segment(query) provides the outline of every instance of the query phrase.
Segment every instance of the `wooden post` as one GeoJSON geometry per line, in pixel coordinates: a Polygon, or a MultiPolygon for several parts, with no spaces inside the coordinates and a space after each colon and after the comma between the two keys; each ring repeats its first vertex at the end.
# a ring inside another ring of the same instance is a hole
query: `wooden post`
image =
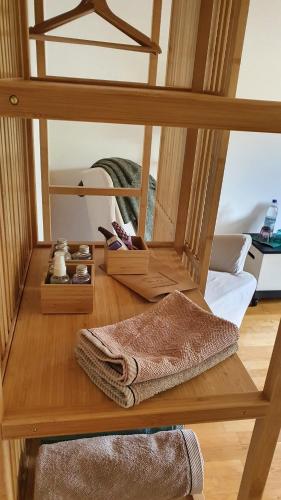
{"type": "MultiPolygon", "coordinates": [[[[144,132],[143,155],[141,177],[141,193],[139,201],[139,211],[138,234],[144,238],[146,222],[149,182],[149,178],[151,158],[152,138],[153,130],[153,126],[146,126],[144,132]]],[[[155,43],[159,44],[161,22],[162,0],[154,0],[153,5],[151,38],[155,43]]],[[[155,85],[157,78],[157,74],[158,54],[152,54],[151,52],[149,59],[148,84],[155,85]]]]}
{"type": "MultiPolygon", "coordinates": [[[[51,216],[50,212],[49,175],[48,141],[48,127],[47,120],[40,119],[39,122],[40,149],[41,167],[41,176],[42,198],[43,227],[44,233],[44,241],[51,241],[51,216]]],[[[38,77],[46,77],[46,65],[45,42],[46,41],[36,40],[37,68],[38,77]]],[[[35,23],[37,24],[44,21],[44,4],[43,0],[34,0],[35,23]]]]}
{"type": "Polygon", "coordinates": [[[263,391],[265,396],[270,402],[268,413],[264,418],[258,419],[256,421],[251,440],[245,465],[239,492],[238,496],[238,500],[260,500],[262,497],[281,427],[281,366],[280,362],[281,356],[281,320],[279,327],[263,391]]]}
{"type": "MultiPolygon", "coordinates": [[[[186,130],[182,128],[163,127],[161,133],[161,138],[158,167],[157,186],[155,205],[154,224],[154,239],[158,241],[162,240],[169,241],[174,241],[182,171],[185,151],[186,135],[186,130]]],[[[200,9],[200,1],[196,0],[173,0],[171,14],[166,76],[165,82],[166,86],[177,86],[183,88],[190,88],[192,84],[193,70],[193,65],[195,56],[198,25],[200,9]]],[[[184,219],[184,226],[186,222],[184,219]]]]}
{"type": "MultiPolygon", "coordinates": [[[[218,209],[229,137],[229,133],[224,131],[220,132],[213,130],[204,131],[200,130],[187,131],[187,134],[179,200],[175,240],[175,246],[180,254],[184,247],[187,251],[187,265],[193,277],[204,294],[208,270],[212,243],[218,209]],[[200,271],[194,267],[189,255],[193,255],[200,264],[200,271]]],[[[249,4],[249,0],[232,0],[220,3],[216,0],[210,2],[202,0],[201,4],[198,33],[192,84],[192,89],[201,92],[208,91],[218,95],[234,97],[235,95],[249,4]]]]}
{"type": "MultiPolygon", "coordinates": [[[[215,132],[215,146],[218,151],[214,154],[213,165],[211,166],[207,190],[207,195],[202,222],[201,235],[198,251],[202,267],[202,271],[200,275],[200,288],[203,294],[205,290],[211,252],[213,238],[216,222],[222,184],[230,134],[227,130],[223,132],[215,132]],[[211,210],[207,216],[210,206],[211,210]]],[[[225,76],[225,86],[228,90],[227,95],[233,97],[235,96],[238,82],[239,71],[247,20],[249,5],[249,0],[240,0],[240,6],[236,7],[235,16],[232,16],[232,29],[236,30],[237,34],[229,49],[232,54],[230,61],[230,68],[228,72],[225,76]]]]}
{"type": "MultiPolygon", "coordinates": [[[[194,169],[198,152],[198,135],[199,131],[195,129],[187,129],[183,166],[177,217],[175,239],[175,247],[178,252],[182,253],[185,241],[186,225],[188,210],[190,207],[190,202],[194,169]]],[[[206,75],[206,66],[207,66],[212,25],[212,21],[214,6],[214,1],[206,0],[202,0],[200,9],[198,30],[192,84],[192,90],[196,92],[203,92],[206,75]]]]}
{"type": "MultiPolygon", "coordinates": [[[[34,248],[38,241],[37,213],[36,204],[36,193],[35,170],[34,150],[33,133],[33,124],[31,119],[27,119],[25,127],[25,144],[24,144],[26,155],[29,189],[30,195],[29,199],[30,209],[30,224],[31,222],[30,233],[31,244],[34,248]]],[[[21,33],[22,70],[24,79],[29,80],[31,75],[30,71],[29,33],[28,30],[28,19],[27,0],[19,2],[19,9],[21,33]]]]}

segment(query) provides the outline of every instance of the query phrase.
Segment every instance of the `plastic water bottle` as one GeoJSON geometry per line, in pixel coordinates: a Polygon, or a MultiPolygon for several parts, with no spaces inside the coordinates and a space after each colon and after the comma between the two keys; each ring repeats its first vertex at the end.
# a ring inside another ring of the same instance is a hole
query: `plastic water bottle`
{"type": "Polygon", "coordinates": [[[269,237],[271,237],[274,231],[274,227],[276,222],[278,211],[278,207],[277,200],[273,198],[271,205],[269,206],[265,217],[263,226],[261,230],[261,235],[264,231],[269,233],[269,237]]]}

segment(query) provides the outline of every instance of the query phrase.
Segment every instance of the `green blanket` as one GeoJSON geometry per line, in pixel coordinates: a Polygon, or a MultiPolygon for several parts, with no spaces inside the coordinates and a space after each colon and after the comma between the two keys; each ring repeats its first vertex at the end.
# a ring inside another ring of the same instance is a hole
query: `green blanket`
{"type": "MultiPolygon", "coordinates": [[[[93,164],[91,168],[102,168],[110,175],[114,187],[121,188],[139,188],[141,179],[141,166],[130,160],[122,158],[105,158],[99,160],[93,164]]],[[[125,223],[131,222],[136,232],[137,232],[139,204],[138,198],[128,197],[116,197],[117,202],[121,213],[122,218],[125,223]]],[[[149,177],[148,201],[146,222],[145,239],[152,240],[153,223],[154,207],[155,201],[156,181],[150,174],[149,177]]]]}

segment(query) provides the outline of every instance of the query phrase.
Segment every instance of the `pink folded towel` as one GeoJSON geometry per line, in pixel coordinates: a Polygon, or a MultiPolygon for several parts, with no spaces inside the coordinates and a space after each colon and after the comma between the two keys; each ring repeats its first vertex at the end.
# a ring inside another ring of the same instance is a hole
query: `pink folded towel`
{"type": "Polygon", "coordinates": [[[80,331],[76,352],[77,361],[94,383],[119,404],[124,407],[129,407],[162,391],[186,381],[212,367],[237,351],[238,329],[235,325],[212,314],[207,312],[195,304],[180,292],[176,291],[165,298],[147,312],[118,323],[98,328],[80,331]]]}
{"type": "Polygon", "coordinates": [[[154,433],[150,435],[106,436],[51,444],[41,446],[37,460],[35,480],[35,500],[160,500],[183,499],[187,498],[189,494],[201,493],[203,489],[203,461],[198,441],[194,433],[190,430],[177,430],[154,433]]]}
{"type": "Polygon", "coordinates": [[[238,329],[235,325],[204,310],[195,304],[180,292],[176,291],[165,298],[147,312],[112,325],[80,331],[81,338],[88,343],[96,360],[100,362],[100,369],[107,377],[126,385],[142,382],[174,374],[197,365],[238,341],[238,329]]]}

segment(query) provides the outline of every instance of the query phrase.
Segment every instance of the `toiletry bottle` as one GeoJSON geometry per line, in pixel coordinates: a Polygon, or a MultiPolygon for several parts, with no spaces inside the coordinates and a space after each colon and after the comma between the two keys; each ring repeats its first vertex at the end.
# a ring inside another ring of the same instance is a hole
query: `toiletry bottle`
{"type": "Polygon", "coordinates": [[[80,264],[76,266],[76,271],[72,278],[72,284],[81,284],[90,283],[91,279],[87,266],[83,264],[80,264]]]}
{"type": "Polygon", "coordinates": [[[72,259],[75,260],[88,260],[92,258],[92,256],[90,252],[89,246],[83,244],[79,246],[79,250],[78,251],[73,253],[72,255],[72,259]]]}
{"type": "Polygon", "coordinates": [[[128,249],[124,243],[115,235],[106,229],[102,227],[98,227],[98,230],[104,235],[106,239],[106,243],[109,250],[128,250],[128,249]]]}
{"type": "Polygon", "coordinates": [[[59,255],[63,256],[66,261],[65,256],[66,255],[65,251],[60,250],[56,250],[58,251],[55,251],[52,261],[49,266],[49,273],[52,274],[53,274],[54,270],[55,257],[58,255],[59,255]]]}
{"type": "Polygon", "coordinates": [[[59,254],[55,256],[54,269],[53,274],[50,278],[50,283],[53,284],[66,284],[70,283],[70,279],[66,271],[66,267],[64,255],[59,254]]]}

